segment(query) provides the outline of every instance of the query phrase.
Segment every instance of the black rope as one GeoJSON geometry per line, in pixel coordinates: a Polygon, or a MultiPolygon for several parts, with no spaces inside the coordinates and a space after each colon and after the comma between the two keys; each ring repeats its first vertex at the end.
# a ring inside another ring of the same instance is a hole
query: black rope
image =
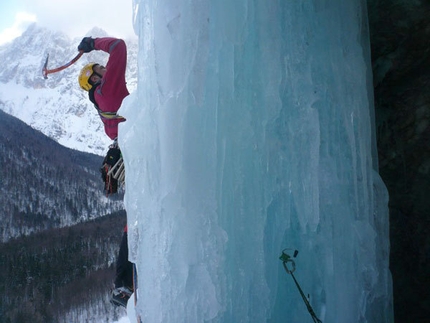
{"type": "MultiPolygon", "coordinates": [[[[315,323],[322,323],[322,321],[317,317],[304,293],[301,288],[293,273],[295,270],[295,263],[288,254],[285,253],[285,248],[280,258],[283,262],[283,265],[286,272],[291,275],[295,283],[304,302],[312,318],[315,323]],[[292,267],[290,270],[286,264],[291,263],[292,267]]],[[[293,256],[296,257],[298,252],[296,249],[293,256]]]]}

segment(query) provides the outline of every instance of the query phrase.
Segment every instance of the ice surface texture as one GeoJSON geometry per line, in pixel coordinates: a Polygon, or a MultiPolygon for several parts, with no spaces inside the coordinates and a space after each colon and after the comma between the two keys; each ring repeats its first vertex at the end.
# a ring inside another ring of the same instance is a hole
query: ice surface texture
{"type": "Polygon", "coordinates": [[[265,0],[247,1],[171,1],[135,0],[135,29],[139,37],[139,77],[137,91],[127,99],[120,112],[128,121],[120,125],[120,141],[126,165],[126,206],[128,214],[130,258],[138,264],[140,289],[137,310],[146,322],[180,323],[201,322],[311,322],[311,318],[290,276],[285,272],[279,257],[284,248],[299,249],[295,274],[318,317],[326,323],[392,322],[392,290],[388,262],[389,250],[387,192],[378,174],[373,131],[373,108],[366,6],[365,1],[269,1],[265,0]]]}

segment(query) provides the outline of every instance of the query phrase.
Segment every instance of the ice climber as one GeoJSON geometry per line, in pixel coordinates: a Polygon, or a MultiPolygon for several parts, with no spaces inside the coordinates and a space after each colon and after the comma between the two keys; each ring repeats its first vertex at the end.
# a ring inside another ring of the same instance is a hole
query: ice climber
{"type": "Polygon", "coordinates": [[[88,53],[94,50],[101,50],[109,54],[109,58],[106,67],[96,63],[90,63],[84,66],[81,71],[78,78],[79,84],[81,88],[88,92],[90,101],[94,104],[104,125],[105,131],[109,138],[115,140],[118,135],[118,124],[126,120],[125,118],[117,114],[124,98],[130,94],[126,86],[126,82],[125,77],[127,61],[127,50],[125,42],[121,39],[108,37],[98,38],[84,37],[78,47],[78,50],[88,53]]]}

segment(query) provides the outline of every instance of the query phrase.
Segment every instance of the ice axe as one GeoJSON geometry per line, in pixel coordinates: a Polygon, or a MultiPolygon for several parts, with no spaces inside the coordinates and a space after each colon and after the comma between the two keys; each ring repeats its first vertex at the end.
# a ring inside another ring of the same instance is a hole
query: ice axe
{"type": "Polygon", "coordinates": [[[44,79],[45,79],[49,78],[46,76],[49,74],[58,72],[63,70],[67,68],[76,62],[84,53],[83,51],[79,51],[79,52],[71,61],[67,63],[62,66],[52,69],[48,69],[47,66],[48,64],[49,54],[48,54],[42,70],[42,72],[44,79]]]}

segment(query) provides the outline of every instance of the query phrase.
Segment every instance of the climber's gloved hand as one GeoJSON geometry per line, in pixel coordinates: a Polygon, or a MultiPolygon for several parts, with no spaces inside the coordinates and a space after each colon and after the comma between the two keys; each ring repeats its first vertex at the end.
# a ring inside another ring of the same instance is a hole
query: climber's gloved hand
{"type": "Polygon", "coordinates": [[[88,53],[95,49],[94,46],[94,39],[91,37],[84,37],[78,47],[79,52],[80,51],[83,51],[84,53],[88,53]]]}

